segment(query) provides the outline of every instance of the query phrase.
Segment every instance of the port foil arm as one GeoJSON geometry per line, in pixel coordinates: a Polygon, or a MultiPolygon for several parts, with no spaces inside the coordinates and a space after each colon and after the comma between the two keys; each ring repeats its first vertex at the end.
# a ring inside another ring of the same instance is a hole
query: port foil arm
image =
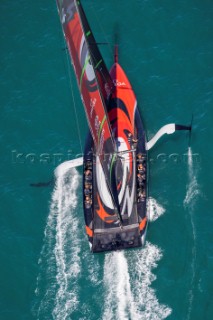
{"type": "Polygon", "coordinates": [[[56,178],[64,173],[68,170],[75,167],[82,166],[83,164],[83,157],[81,157],[79,158],[67,161],[62,163],[55,169],[54,174],[56,178]]]}
{"type": "Polygon", "coordinates": [[[155,134],[155,136],[148,142],[147,142],[146,146],[146,150],[150,150],[156,143],[164,134],[172,134],[176,131],[182,130],[186,130],[191,131],[191,126],[188,126],[176,124],[168,124],[164,126],[155,134]]]}

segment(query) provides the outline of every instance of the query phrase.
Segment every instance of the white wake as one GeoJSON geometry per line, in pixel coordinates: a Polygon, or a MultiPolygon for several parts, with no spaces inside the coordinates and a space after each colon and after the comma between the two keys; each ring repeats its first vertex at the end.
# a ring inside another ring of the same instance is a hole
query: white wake
{"type": "Polygon", "coordinates": [[[193,161],[193,156],[192,151],[190,146],[188,149],[188,182],[185,199],[184,200],[184,207],[189,213],[192,231],[193,245],[192,252],[192,256],[191,269],[192,275],[190,289],[188,294],[189,296],[189,304],[188,308],[187,319],[190,319],[194,297],[195,278],[196,272],[196,258],[197,254],[196,245],[196,240],[197,236],[196,233],[196,229],[194,219],[194,208],[196,204],[198,197],[200,194],[200,189],[197,180],[196,176],[197,174],[193,161]]]}
{"type": "Polygon", "coordinates": [[[129,319],[129,314],[133,320],[136,315],[134,304],[134,298],[131,290],[130,281],[130,277],[128,269],[128,264],[123,251],[121,252],[114,252],[106,254],[104,265],[104,283],[106,295],[103,319],[109,320],[118,319],[129,319]]]}
{"type": "MultiPolygon", "coordinates": [[[[105,320],[111,320],[115,319],[122,320],[137,320],[141,319],[148,320],[159,320],[167,318],[171,314],[172,310],[168,307],[159,303],[154,290],[151,286],[156,277],[152,271],[153,269],[157,267],[157,262],[161,259],[163,255],[160,249],[156,246],[146,241],[146,245],[143,249],[117,252],[112,252],[105,255],[104,268],[104,276],[105,300],[103,318],[105,320]]],[[[153,198],[149,198],[148,202],[148,206],[150,213],[149,221],[154,221],[164,213],[165,209],[153,198]]]]}
{"type": "Polygon", "coordinates": [[[156,220],[162,215],[164,214],[165,210],[154,198],[150,197],[149,196],[147,206],[148,218],[150,222],[152,222],[156,220]]]}
{"type": "Polygon", "coordinates": [[[151,286],[156,277],[152,272],[152,269],[157,267],[157,263],[162,257],[162,252],[158,247],[148,242],[147,241],[145,247],[141,250],[125,252],[114,252],[106,254],[104,265],[104,272],[105,300],[103,320],[110,320],[116,319],[123,320],[137,320],[139,319],[150,320],[154,319],[159,320],[164,319],[170,315],[172,311],[169,307],[159,303],[154,290],[151,286]]]}
{"type": "Polygon", "coordinates": [[[196,204],[197,199],[200,194],[200,189],[197,180],[196,175],[197,175],[196,171],[194,167],[192,149],[191,151],[191,147],[189,147],[188,150],[188,183],[186,195],[184,201],[184,207],[187,208],[194,209],[194,205],[196,204]]]}
{"type": "Polygon", "coordinates": [[[43,319],[50,318],[57,319],[66,319],[73,311],[77,309],[79,304],[78,293],[79,289],[77,283],[81,271],[80,250],[80,243],[79,224],[76,211],[77,199],[77,191],[80,177],[76,169],[68,169],[58,172],[58,178],[56,179],[55,186],[52,196],[49,215],[47,219],[47,223],[45,231],[44,243],[39,260],[40,268],[40,273],[37,280],[37,286],[36,293],[40,301],[37,310],[37,317],[43,319]],[[49,318],[47,315],[49,312],[49,318]]]}

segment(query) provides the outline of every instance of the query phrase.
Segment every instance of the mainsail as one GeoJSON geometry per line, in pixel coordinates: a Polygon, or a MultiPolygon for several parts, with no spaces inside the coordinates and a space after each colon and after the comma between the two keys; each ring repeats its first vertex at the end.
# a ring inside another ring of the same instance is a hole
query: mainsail
{"type": "Polygon", "coordinates": [[[112,158],[116,151],[116,146],[109,121],[107,111],[107,104],[114,88],[113,83],[108,71],[95,40],[80,2],[79,0],[57,0],[57,4],[65,38],[67,43],[72,62],[77,79],[78,84],[90,129],[94,143],[96,153],[99,157],[104,171],[106,180],[115,206],[115,210],[119,215],[119,204],[117,195],[114,191],[116,190],[115,179],[111,179],[113,175],[108,166],[109,159],[112,158]]]}

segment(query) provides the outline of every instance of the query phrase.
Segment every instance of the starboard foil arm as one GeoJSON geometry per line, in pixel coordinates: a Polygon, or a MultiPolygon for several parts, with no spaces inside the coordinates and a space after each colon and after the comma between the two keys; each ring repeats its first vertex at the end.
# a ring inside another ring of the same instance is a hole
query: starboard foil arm
{"type": "Polygon", "coordinates": [[[177,131],[180,130],[186,130],[191,131],[191,126],[187,126],[176,124],[168,124],[164,126],[163,126],[155,135],[150,141],[146,143],[146,150],[150,150],[156,143],[164,134],[172,134],[177,131]]]}

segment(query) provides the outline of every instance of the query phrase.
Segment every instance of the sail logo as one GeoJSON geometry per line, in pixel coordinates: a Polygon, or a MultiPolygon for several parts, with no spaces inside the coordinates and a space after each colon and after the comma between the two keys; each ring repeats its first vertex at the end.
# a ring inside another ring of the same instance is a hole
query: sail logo
{"type": "Polygon", "coordinates": [[[99,130],[100,126],[100,123],[98,115],[96,115],[95,120],[95,127],[97,135],[98,135],[99,130]]]}
{"type": "Polygon", "coordinates": [[[93,99],[92,97],[90,100],[90,108],[91,106],[90,115],[91,119],[93,114],[93,113],[97,100],[96,98],[93,99]]]}
{"type": "Polygon", "coordinates": [[[68,6],[62,7],[62,5],[60,10],[61,20],[62,24],[66,24],[73,18],[76,11],[75,3],[74,2],[70,3],[68,6]]]}
{"type": "Polygon", "coordinates": [[[100,121],[98,115],[96,115],[95,120],[95,127],[97,138],[97,139],[99,146],[99,153],[101,153],[103,148],[104,140],[104,136],[105,132],[104,127],[103,129],[100,121]]]}
{"type": "Polygon", "coordinates": [[[115,79],[114,78],[113,82],[115,86],[126,86],[126,83],[124,82],[120,82],[119,80],[115,79]]]}

